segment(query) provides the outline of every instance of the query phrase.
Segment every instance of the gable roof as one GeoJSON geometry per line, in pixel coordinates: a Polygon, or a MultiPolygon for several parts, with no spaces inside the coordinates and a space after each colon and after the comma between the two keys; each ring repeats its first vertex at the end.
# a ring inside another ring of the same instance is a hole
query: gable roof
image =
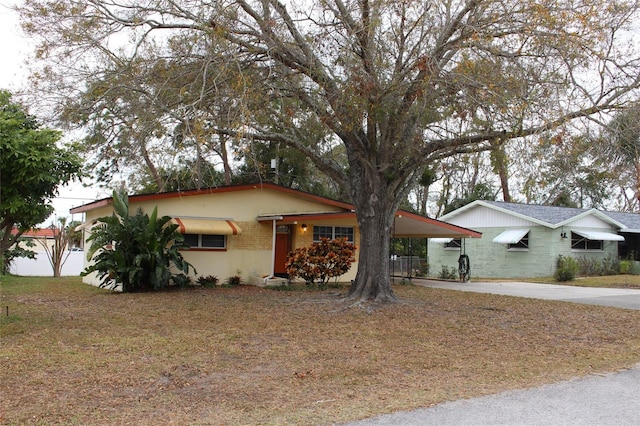
{"type": "Polygon", "coordinates": [[[622,232],[629,232],[640,233],[640,214],[636,213],[613,212],[606,211],[602,212],[617,222],[621,223],[623,226],[621,229],[622,232]]]}
{"type": "MultiPolygon", "coordinates": [[[[342,209],[342,212],[330,211],[308,212],[293,214],[258,216],[256,220],[277,220],[281,223],[291,223],[297,220],[324,220],[349,217],[356,219],[355,208],[352,204],[328,198],[267,182],[252,184],[246,184],[194,190],[149,194],[132,195],[128,197],[130,202],[139,202],[153,200],[157,201],[179,197],[200,196],[227,192],[260,189],[269,189],[303,199],[342,209]]],[[[480,238],[482,234],[476,231],[402,210],[398,210],[396,214],[394,235],[398,237],[423,236],[433,237],[480,238]]],[[[112,204],[112,197],[99,200],[71,209],[70,213],[82,213],[108,206],[112,204]]]]}
{"type": "MultiPolygon", "coordinates": [[[[184,197],[197,196],[220,193],[242,191],[257,189],[270,189],[297,197],[349,210],[354,209],[351,204],[286,187],[266,182],[261,183],[233,185],[216,187],[197,190],[196,189],[181,191],[164,192],[160,193],[131,195],[128,197],[130,202],[140,202],[154,200],[160,200],[184,197]]],[[[90,211],[98,208],[107,206],[112,204],[112,197],[108,197],[96,201],[73,208],[69,211],[73,214],[90,211]]]]}
{"type": "Polygon", "coordinates": [[[440,220],[447,221],[467,211],[477,207],[482,206],[533,222],[551,228],[557,228],[584,217],[592,215],[614,226],[629,232],[633,229],[640,233],[640,215],[632,213],[621,213],[602,211],[593,208],[589,209],[514,203],[509,203],[497,201],[477,200],[441,217],[440,220]]]}

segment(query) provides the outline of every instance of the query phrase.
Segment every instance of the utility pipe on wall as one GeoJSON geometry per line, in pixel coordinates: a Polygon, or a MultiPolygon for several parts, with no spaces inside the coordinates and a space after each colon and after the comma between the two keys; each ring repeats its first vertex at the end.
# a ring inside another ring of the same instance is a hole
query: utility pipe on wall
{"type": "Polygon", "coordinates": [[[271,271],[270,275],[264,278],[264,284],[266,285],[269,279],[270,279],[274,278],[275,274],[275,268],[276,246],[276,221],[275,217],[272,221],[272,252],[271,267],[271,271]]]}

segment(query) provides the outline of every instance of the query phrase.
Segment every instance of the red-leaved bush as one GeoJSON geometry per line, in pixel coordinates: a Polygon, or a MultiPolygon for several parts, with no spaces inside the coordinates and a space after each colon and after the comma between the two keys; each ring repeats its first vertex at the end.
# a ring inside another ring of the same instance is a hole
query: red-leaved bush
{"type": "Polygon", "coordinates": [[[324,238],[319,242],[314,242],[309,246],[299,248],[289,253],[286,265],[287,272],[290,276],[303,278],[307,285],[312,285],[316,282],[320,287],[324,287],[328,282],[330,278],[339,276],[349,271],[351,265],[355,260],[354,254],[357,247],[352,243],[348,242],[346,238],[340,238],[331,240],[324,238]]]}

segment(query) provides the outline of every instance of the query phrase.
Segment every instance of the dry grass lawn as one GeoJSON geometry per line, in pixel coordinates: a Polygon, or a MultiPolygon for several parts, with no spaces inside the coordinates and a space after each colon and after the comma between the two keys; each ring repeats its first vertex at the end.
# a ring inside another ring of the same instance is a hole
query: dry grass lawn
{"type": "MultiPolygon", "coordinates": [[[[620,274],[621,275],[601,276],[596,276],[580,277],[568,282],[559,282],[552,278],[528,279],[525,281],[533,282],[548,283],[588,287],[619,288],[640,289],[640,275],[620,274]]],[[[488,278],[487,281],[491,281],[488,278]]]]}
{"type": "Polygon", "coordinates": [[[548,383],[576,376],[631,367],[640,361],[640,312],[628,310],[406,286],[394,287],[402,302],[379,307],[345,305],[336,289],[322,292],[282,292],[251,287],[204,289],[148,294],[113,294],[81,284],[78,278],[68,279],[2,277],[0,286],[2,314],[0,364],[0,423],[111,425],[121,424],[230,425],[332,424],[464,398],[548,383]]]}

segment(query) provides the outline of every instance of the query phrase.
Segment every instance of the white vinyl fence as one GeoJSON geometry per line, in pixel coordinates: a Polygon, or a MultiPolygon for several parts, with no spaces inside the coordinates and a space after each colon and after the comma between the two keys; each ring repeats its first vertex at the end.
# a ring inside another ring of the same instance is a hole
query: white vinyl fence
{"type": "MultiPolygon", "coordinates": [[[[42,252],[37,254],[35,259],[21,258],[14,259],[10,266],[9,271],[12,274],[22,276],[53,276],[53,269],[45,253],[42,252]]],[[[83,268],[83,264],[85,253],[82,251],[70,252],[68,257],[63,265],[61,273],[62,276],[79,276],[83,268]]]]}

